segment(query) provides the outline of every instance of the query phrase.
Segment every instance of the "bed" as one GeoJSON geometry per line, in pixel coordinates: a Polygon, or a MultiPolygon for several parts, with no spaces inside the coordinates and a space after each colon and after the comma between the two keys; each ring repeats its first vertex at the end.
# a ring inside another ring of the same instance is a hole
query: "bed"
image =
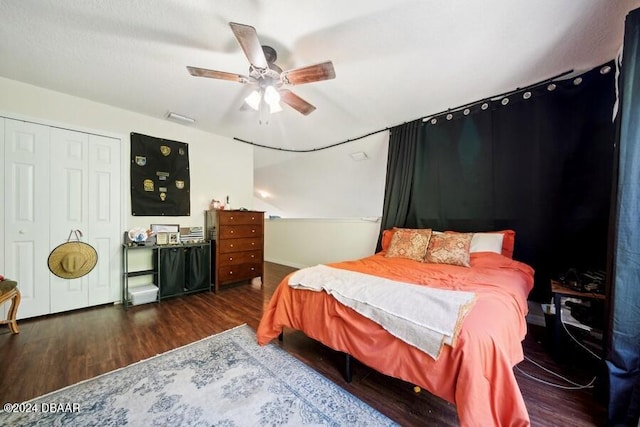
{"type": "MultiPolygon", "coordinates": [[[[365,258],[329,264],[328,268],[399,282],[450,292],[472,293],[472,304],[462,307],[451,345],[443,345],[435,357],[393,334],[368,316],[342,303],[327,291],[296,288],[289,284],[295,272],[289,275],[279,284],[265,310],[257,331],[258,344],[264,345],[280,335],[285,327],[295,329],[335,350],[343,352],[382,373],[411,383],[455,404],[461,425],[466,426],[511,425],[530,425],[528,414],[513,372],[513,366],[523,360],[522,342],[526,333],[527,297],[533,286],[533,268],[512,258],[514,233],[509,230],[493,233],[437,233],[427,238],[426,253],[433,252],[434,239],[452,239],[444,235],[456,234],[469,243],[458,252],[466,253],[466,265],[431,260],[427,262],[405,250],[400,256],[390,256],[391,249],[397,249],[393,242],[404,229],[385,230],[382,241],[382,251],[365,258]],[[501,234],[500,243],[494,240],[490,246],[474,246],[471,242],[482,234],[501,234]]],[[[413,239],[419,241],[419,254],[424,244],[424,236],[413,239]]]]}

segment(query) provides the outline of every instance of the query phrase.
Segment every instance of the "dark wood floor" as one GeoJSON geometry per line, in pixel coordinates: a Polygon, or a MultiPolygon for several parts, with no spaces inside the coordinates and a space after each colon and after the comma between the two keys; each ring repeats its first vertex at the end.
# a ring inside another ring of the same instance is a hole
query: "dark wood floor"
{"type": "MultiPolygon", "coordinates": [[[[21,334],[12,335],[5,326],[0,331],[0,402],[21,402],[195,341],[244,323],[256,329],[263,310],[278,283],[292,268],[266,262],[263,288],[247,284],[223,290],[218,293],[206,292],[165,300],[158,304],[146,304],[125,309],[120,305],[110,305],[20,321],[21,334]]],[[[353,366],[353,382],[347,385],[342,378],[343,356],[306,337],[301,332],[286,330],[283,348],[361,399],[404,426],[458,426],[455,406],[425,392],[415,393],[411,384],[384,376],[356,362],[353,366]]],[[[565,390],[538,383],[524,375],[521,371],[554,382],[560,381],[525,360],[516,368],[516,375],[534,426],[593,426],[606,425],[606,407],[592,390],[565,390]]],[[[577,359],[557,364],[547,351],[544,328],[532,327],[524,343],[526,356],[580,383],[589,382],[594,367],[577,359]]]]}

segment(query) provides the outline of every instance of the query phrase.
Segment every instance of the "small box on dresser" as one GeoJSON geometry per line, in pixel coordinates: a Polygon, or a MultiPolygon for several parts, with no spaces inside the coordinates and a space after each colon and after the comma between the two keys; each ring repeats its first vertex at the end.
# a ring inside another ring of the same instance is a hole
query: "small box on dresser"
{"type": "Polygon", "coordinates": [[[248,282],[257,277],[262,278],[264,257],[264,212],[235,210],[211,210],[206,212],[206,224],[208,236],[216,236],[212,242],[216,248],[212,252],[212,274],[216,292],[223,286],[243,281],[248,282]]]}

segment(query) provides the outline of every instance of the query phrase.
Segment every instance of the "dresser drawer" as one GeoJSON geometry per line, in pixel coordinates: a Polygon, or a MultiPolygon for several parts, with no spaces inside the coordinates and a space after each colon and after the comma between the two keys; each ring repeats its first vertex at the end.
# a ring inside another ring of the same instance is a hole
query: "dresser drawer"
{"type": "Polygon", "coordinates": [[[263,254],[261,250],[256,251],[240,252],[233,252],[220,255],[219,264],[220,266],[231,265],[235,265],[247,263],[254,264],[260,262],[262,262],[263,254]]]}
{"type": "Polygon", "coordinates": [[[262,250],[263,246],[263,242],[262,237],[256,237],[254,238],[224,239],[217,242],[219,249],[220,254],[224,254],[232,252],[236,252],[256,250],[262,250]]]}
{"type": "Polygon", "coordinates": [[[256,263],[254,264],[247,264],[219,266],[218,273],[218,284],[230,283],[250,279],[257,277],[262,276],[262,269],[263,267],[262,263],[256,263]]]}
{"type": "Polygon", "coordinates": [[[238,211],[218,211],[219,218],[218,219],[221,226],[235,225],[250,224],[264,224],[264,215],[262,212],[238,211]]]}
{"type": "Polygon", "coordinates": [[[261,237],[263,233],[263,228],[261,223],[257,225],[237,225],[221,227],[218,232],[218,239],[248,238],[249,237],[261,237]]]}

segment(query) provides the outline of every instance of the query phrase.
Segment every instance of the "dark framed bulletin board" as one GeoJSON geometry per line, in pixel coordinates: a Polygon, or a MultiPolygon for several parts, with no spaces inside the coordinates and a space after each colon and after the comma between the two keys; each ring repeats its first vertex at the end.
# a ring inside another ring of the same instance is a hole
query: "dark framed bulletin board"
{"type": "Polygon", "coordinates": [[[131,191],[131,202],[132,216],[190,216],[190,185],[188,144],[180,142],[135,133],[131,133],[131,162],[130,169],[131,191]]]}

